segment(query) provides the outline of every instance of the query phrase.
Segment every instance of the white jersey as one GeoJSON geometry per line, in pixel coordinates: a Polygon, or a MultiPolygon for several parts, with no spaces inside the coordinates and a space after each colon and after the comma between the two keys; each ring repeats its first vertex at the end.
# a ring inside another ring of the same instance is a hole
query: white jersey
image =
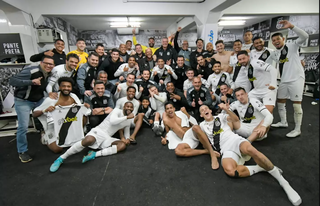
{"type": "Polygon", "coordinates": [[[252,86],[248,78],[248,71],[249,65],[245,67],[243,66],[241,67],[236,79],[235,78],[234,84],[234,88],[230,87],[234,90],[234,89],[239,87],[243,87],[247,93],[251,90],[252,86]]]}
{"type": "Polygon", "coordinates": [[[128,100],[127,97],[123,97],[117,100],[115,108],[117,108],[121,110],[123,109],[125,103],[128,102],[132,102],[134,106],[134,110],[133,113],[135,116],[138,112],[138,110],[140,105],[139,101],[135,99],[131,100],[128,100]]]}
{"type": "MultiPolygon", "coordinates": [[[[192,82],[194,81],[192,80],[186,79],[184,82],[183,86],[183,90],[186,91],[193,86],[192,82]]],[[[201,78],[201,81],[204,86],[205,84],[206,86],[207,82],[205,79],[201,78]]]]}
{"type": "Polygon", "coordinates": [[[230,105],[230,110],[233,111],[237,111],[239,115],[240,120],[242,123],[246,123],[250,124],[254,127],[256,127],[265,117],[261,112],[266,109],[262,102],[255,98],[249,98],[248,103],[246,104],[242,104],[238,101],[236,101],[231,104],[230,105]]]}
{"type": "Polygon", "coordinates": [[[274,53],[275,51],[266,47],[263,47],[265,48],[260,51],[258,51],[255,49],[251,50],[250,55],[250,59],[253,60],[258,59],[256,60],[261,60],[267,63],[272,65],[273,64],[273,60],[272,56],[276,55],[274,53]]]}
{"type": "Polygon", "coordinates": [[[291,43],[286,43],[282,49],[276,50],[273,56],[271,56],[278,64],[279,62],[279,70],[281,78],[281,83],[288,82],[293,82],[297,81],[300,77],[305,78],[305,75],[303,67],[300,60],[298,51],[299,47],[303,44],[308,37],[308,35],[306,32],[295,26],[292,30],[293,31],[300,37],[291,43]]]}
{"type": "MultiPolygon", "coordinates": [[[[225,72],[219,72],[221,73],[217,74],[214,73],[210,75],[209,76],[205,85],[208,89],[211,85],[212,91],[212,92],[216,92],[217,89],[220,89],[220,87],[218,87],[219,82],[227,84],[230,87],[234,87],[232,79],[230,77],[229,73],[225,72]]],[[[219,93],[220,95],[220,92],[219,93]]]]}
{"type": "Polygon", "coordinates": [[[157,112],[159,112],[161,114],[165,111],[165,107],[164,106],[167,101],[167,96],[166,92],[159,92],[159,94],[158,95],[154,94],[154,96],[149,98],[151,108],[157,112]]]}
{"type": "Polygon", "coordinates": [[[83,125],[83,116],[88,114],[91,110],[82,105],[72,104],[74,105],[66,106],[56,106],[56,109],[49,113],[52,115],[54,123],[54,131],[56,137],[58,137],[57,144],[58,146],[63,147],[68,147],[79,141],[84,138],[83,125]]]}
{"type": "MultiPolygon", "coordinates": [[[[121,109],[115,108],[100,124],[96,127],[105,132],[111,136],[113,136],[117,131],[121,129],[130,130],[130,125],[132,121],[132,119],[127,119],[127,115],[126,117],[123,113],[123,109],[121,109]]],[[[127,138],[130,138],[128,137],[124,136],[127,138]]]]}
{"type": "Polygon", "coordinates": [[[130,68],[128,63],[124,63],[120,65],[117,70],[114,74],[115,77],[122,76],[125,78],[126,78],[129,73],[134,73],[137,78],[140,74],[139,68],[138,70],[136,67],[130,68]],[[126,67],[128,68],[128,71],[124,71],[125,66],[126,67]]]}
{"type": "Polygon", "coordinates": [[[157,66],[154,67],[152,71],[150,79],[153,80],[154,80],[155,76],[154,77],[154,72],[157,72],[157,75],[161,81],[162,78],[164,82],[164,86],[165,85],[169,82],[171,81],[171,76],[176,80],[178,79],[178,77],[170,66],[166,65],[163,66],[165,67],[161,69],[157,66]],[[168,71],[172,71],[172,74],[170,75],[168,72],[168,71]]]}
{"type": "MultiPolygon", "coordinates": [[[[125,83],[121,83],[118,85],[115,93],[114,96],[116,100],[127,96],[127,89],[129,86],[128,87],[127,82],[123,82],[125,83]],[[118,91],[118,87],[122,88],[121,89],[120,92],[118,91]]],[[[142,93],[139,92],[139,88],[138,88],[137,84],[133,83],[131,86],[135,87],[136,91],[135,94],[135,96],[138,100],[140,98],[142,93]]]]}
{"type": "Polygon", "coordinates": [[[245,44],[242,44],[241,50],[250,50],[253,46],[252,47],[253,43],[247,44],[243,43],[245,44]]]}
{"type": "Polygon", "coordinates": [[[58,92],[59,90],[58,79],[61,77],[71,77],[73,75],[74,71],[68,71],[65,66],[67,65],[63,64],[61,65],[59,65],[53,68],[51,72],[52,72],[52,76],[49,77],[48,84],[46,88],[47,93],[52,92],[58,92]]]}
{"type": "Polygon", "coordinates": [[[253,69],[253,74],[252,81],[253,79],[254,90],[258,91],[262,93],[265,93],[269,91],[268,87],[270,86],[277,87],[277,70],[272,66],[264,61],[255,59],[249,62],[253,69]]]}

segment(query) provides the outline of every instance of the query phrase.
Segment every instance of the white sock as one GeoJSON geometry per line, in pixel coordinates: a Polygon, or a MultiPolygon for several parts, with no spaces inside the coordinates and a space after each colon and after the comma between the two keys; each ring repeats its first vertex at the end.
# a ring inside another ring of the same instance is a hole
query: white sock
{"type": "Polygon", "coordinates": [[[277,103],[279,116],[280,116],[281,123],[287,123],[286,112],[286,103],[277,103]]]}
{"type": "Polygon", "coordinates": [[[78,153],[84,149],[86,147],[83,147],[81,143],[83,141],[79,141],[77,142],[68,149],[65,153],[60,156],[63,159],[65,159],[74,154],[78,153]]]}
{"type": "Polygon", "coordinates": [[[255,174],[261,172],[266,171],[266,170],[258,165],[254,165],[250,166],[244,166],[247,167],[250,173],[250,177],[251,176],[255,174]]]}
{"type": "Polygon", "coordinates": [[[96,153],[95,157],[105,156],[112,155],[117,153],[117,147],[116,145],[112,145],[112,146],[101,150],[97,152],[96,153]]]}
{"type": "Polygon", "coordinates": [[[276,167],[275,166],[272,170],[268,171],[275,179],[277,179],[280,185],[283,188],[287,195],[289,200],[294,204],[292,205],[299,205],[300,202],[301,204],[301,199],[297,192],[296,192],[284,178],[281,174],[278,168],[276,167]]]}
{"type": "Polygon", "coordinates": [[[159,125],[159,121],[154,121],[154,125],[159,125]]]}
{"type": "Polygon", "coordinates": [[[293,104],[294,112],[294,113],[295,129],[293,130],[300,131],[301,127],[303,113],[302,109],[301,104],[293,104]]]}

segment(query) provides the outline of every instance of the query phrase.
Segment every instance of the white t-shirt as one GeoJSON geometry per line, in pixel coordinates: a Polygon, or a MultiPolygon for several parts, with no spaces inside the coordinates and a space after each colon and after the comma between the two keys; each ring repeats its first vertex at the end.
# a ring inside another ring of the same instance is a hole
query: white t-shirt
{"type": "Polygon", "coordinates": [[[52,72],[52,76],[50,76],[48,80],[48,84],[46,88],[47,93],[52,92],[58,92],[59,90],[58,79],[61,77],[71,77],[74,71],[69,71],[65,68],[65,64],[61,64],[53,68],[51,72],[52,72]]]}
{"type": "Polygon", "coordinates": [[[258,59],[262,60],[262,62],[264,58],[266,60],[263,62],[265,62],[272,65],[273,63],[273,58],[270,56],[275,55],[274,53],[275,51],[266,47],[264,47],[264,49],[260,51],[258,51],[255,49],[251,50],[250,54],[250,58],[251,60],[258,59]],[[268,55],[266,51],[269,51],[269,55],[268,55]]]}
{"type": "Polygon", "coordinates": [[[242,104],[238,101],[236,101],[231,104],[230,105],[230,111],[234,111],[236,110],[238,112],[239,116],[241,122],[244,123],[245,120],[249,121],[251,120],[246,119],[245,116],[247,109],[249,113],[252,114],[251,121],[249,124],[253,126],[254,127],[256,127],[265,117],[261,112],[264,110],[266,110],[266,108],[262,102],[255,98],[249,98],[249,100],[247,104],[242,104]],[[248,109],[249,104],[253,107],[248,109]]]}
{"type": "Polygon", "coordinates": [[[225,83],[230,87],[234,87],[233,84],[233,82],[231,78],[230,77],[229,73],[225,72],[219,72],[221,73],[217,74],[214,73],[210,75],[209,76],[206,83],[206,87],[209,88],[211,85],[212,89],[212,92],[215,92],[217,88],[218,83],[219,83],[221,78],[226,78],[224,79],[224,83],[225,83]],[[226,77],[222,77],[222,74],[225,74],[226,77]]]}
{"type": "Polygon", "coordinates": [[[165,75],[166,75],[166,78],[164,80],[164,85],[166,85],[168,81],[169,83],[171,80],[171,76],[176,80],[178,79],[177,75],[176,75],[171,67],[167,65],[164,65],[164,68],[161,69],[157,66],[154,67],[152,71],[150,79],[153,80],[154,80],[154,74],[155,70],[157,72],[157,76],[161,79],[162,76],[165,75]],[[172,71],[172,74],[171,75],[167,72],[170,71],[172,71]]]}
{"type": "Polygon", "coordinates": [[[115,77],[122,76],[125,78],[126,78],[129,73],[133,73],[135,70],[135,75],[137,78],[140,74],[140,73],[139,69],[136,69],[136,67],[130,68],[128,63],[124,63],[120,65],[117,70],[114,74],[115,77]],[[126,66],[128,69],[129,70],[125,72],[124,69],[126,66]]]}
{"type": "MultiPolygon", "coordinates": [[[[304,68],[302,67],[298,52],[299,48],[305,41],[308,37],[308,35],[306,32],[295,26],[292,30],[293,31],[300,37],[291,43],[286,43],[284,47],[280,49],[275,51],[273,56],[271,56],[277,63],[281,63],[280,62],[279,60],[282,52],[283,54],[287,53],[286,57],[283,61],[284,63],[281,77],[281,81],[282,83],[287,82],[294,82],[300,78],[300,77],[305,78],[304,68]],[[284,49],[285,46],[287,46],[288,50],[287,52],[284,49]]],[[[279,70],[280,72],[280,68],[279,66],[279,70]]]]}
{"type": "Polygon", "coordinates": [[[250,50],[250,49],[253,44],[254,43],[249,43],[251,44],[242,44],[241,50],[248,50],[246,49],[250,50]]]}
{"type": "Polygon", "coordinates": [[[74,104],[75,105],[65,106],[56,106],[56,109],[54,111],[50,112],[53,118],[55,135],[59,138],[57,144],[61,147],[66,147],[71,146],[75,143],[84,138],[83,125],[83,116],[86,115],[91,112],[91,110],[82,105],[78,105],[74,104]]]}
{"type": "Polygon", "coordinates": [[[134,110],[133,113],[135,116],[138,112],[138,110],[140,105],[139,101],[135,99],[131,100],[128,100],[127,97],[123,97],[117,100],[115,108],[117,108],[121,110],[123,109],[125,103],[128,102],[132,102],[134,106],[134,110]]]}
{"type": "Polygon", "coordinates": [[[161,115],[165,110],[164,106],[167,101],[167,94],[164,92],[159,92],[159,93],[157,96],[155,93],[154,97],[150,97],[149,99],[151,108],[156,111],[160,113],[161,115]]]}
{"type": "MultiPolygon", "coordinates": [[[[114,95],[114,96],[116,100],[127,96],[127,89],[129,86],[128,87],[127,82],[123,82],[125,83],[120,83],[117,87],[116,91],[114,95]],[[121,88],[120,92],[118,91],[118,87],[122,87],[121,88]]],[[[142,93],[139,93],[139,89],[137,85],[134,83],[131,85],[136,88],[135,96],[138,100],[141,97],[142,93]]]]}

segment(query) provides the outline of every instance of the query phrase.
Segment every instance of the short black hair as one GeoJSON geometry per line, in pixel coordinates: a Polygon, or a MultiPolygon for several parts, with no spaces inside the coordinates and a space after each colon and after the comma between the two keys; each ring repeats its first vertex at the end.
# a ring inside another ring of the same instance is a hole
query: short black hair
{"type": "Polygon", "coordinates": [[[221,86],[225,85],[225,86],[229,87],[229,85],[223,82],[223,83],[220,84],[220,89],[221,87],[221,86]]]}
{"type": "Polygon", "coordinates": [[[98,53],[94,52],[90,52],[88,58],[92,57],[90,56],[95,56],[99,58],[99,57],[98,53]]]}
{"type": "Polygon", "coordinates": [[[153,37],[149,37],[148,40],[152,39],[155,40],[155,38],[153,37]]]}
{"type": "Polygon", "coordinates": [[[65,43],[64,40],[60,39],[56,39],[54,42],[55,45],[58,41],[63,41],[61,42],[65,43]]]}
{"type": "Polygon", "coordinates": [[[283,34],[279,32],[275,33],[270,37],[272,38],[276,36],[284,37],[283,36],[283,34]]]}
{"type": "Polygon", "coordinates": [[[181,58],[185,59],[183,55],[179,55],[178,54],[177,59],[179,58],[181,58]]]}
{"type": "Polygon", "coordinates": [[[203,44],[204,40],[200,38],[199,37],[196,41],[196,45],[198,41],[202,41],[203,44]]]}
{"type": "Polygon", "coordinates": [[[128,101],[127,102],[126,101],[124,105],[128,104],[132,104],[133,107],[134,105],[132,102],[128,101]]]}
{"type": "Polygon", "coordinates": [[[42,57],[41,61],[43,62],[44,59],[52,59],[54,62],[54,58],[50,56],[46,56],[46,55],[42,57]]]}
{"type": "Polygon", "coordinates": [[[141,73],[143,74],[144,71],[146,71],[150,72],[148,73],[151,74],[150,70],[146,69],[144,69],[144,70],[143,69],[141,73]]]}
{"type": "Polygon", "coordinates": [[[129,90],[130,89],[134,89],[136,92],[136,88],[133,86],[129,86],[127,89],[127,93],[129,90]]]}
{"type": "Polygon", "coordinates": [[[128,78],[129,75],[133,75],[134,78],[135,76],[136,75],[132,73],[128,73],[127,76],[128,78]]]}
{"type": "Polygon", "coordinates": [[[218,64],[222,65],[221,64],[221,62],[220,61],[216,61],[216,63],[215,61],[213,65],[218,64]]]}
{"type": "Polygon", "coordinates": [[[103,47],[104,49],[104,45],[102,43],[98,43],[97,45],[96,43],[95,49],[97,49],[99,47],[103,47]]]}
{"type": "Polygon", "coordinates": [[[111,53],[116,52],[120,54],[120,51],[118,49],[114,48],[111,50],[111,53]]]}
{"type": "Polygon", "coordinates": [[[244,55],[249,56],[248,52],[246,50],[242,50],[238,52],[237,57],[244,54],[244,55]]]}
{"type": "Polygon", "coordinates": [[[170,81],[166,83],[166,86],[171,83],[172,84],[174,85],[175,84],[171,81],[170,81]]]}
{"type": "Polygon", "coordinates": [[[262,39],[263,41],[263,38],[258,36],[257,36],[253,38],[252,42],[256,41],[254,40],[262,39]]]}
{"type": "Polygon", "coordinates": [[[196,58],[201,57],[205,58],[204,57],[202,54],[198,54],[200,55],[196,55],[196,58]]]}
{"type": "Polygon", "coordinates": [[[237,42],[240,42],[242,45],[242,41],[239,39],[238,39],[234,41],[233,44],[237,42]]]}
{"type": "Polygon", "coordinates": [[[130,58],[133,58],[136,63],[136,60],[134,56],[130,56],[129,55],[128,62],[130,58]]]}
{"type": "Polygon", "coordinates": [[[164,58],[162,57],[158,57],[157,59],[157,63],[159,60],[163,60],[164,62],[164,58]]]}
{"type": "Polygon", "coordinates": [[[60,77],[58,80],[58,85],[60,86],[62,82],[67,82],[71,83],[72,87],[74,86],[74,80],[70,77],[60,77]]]}
{"type": "Polygon", "coordinates": [[[234,94],[239,91],[242,90],[245,92],[247,91],[242,87],[239,87],[234,90],[234,94]]]}
{"type": "Polygon", "coordinates": [[[186,73],[189,71],[193,71],[195,74],[194,68],[193,70],[190,66],[186,71],[186,73]]]}
{"type": "Polygon", "coordinates": [[[169,101],[164,104],[164,108],[166,108],[166,106],[171,104],[175,109],[174,103],[170,100],[171,101],[169,101]]]}
{"type": "Polygon", "coordinates": [[[252,31],[250,30],[246,30],[244,33],[244,34],[249,32],[252,33],[252,31]]]}
{"type": "Polygon", "coordinates": [[[142,96],[141,101],[142,102],[144,100],[148,100],[149,102],[149,97],[147,96],[142,96]]]}
{"type": "Polygon", "coordinates": [[[141,44],[136,44],[135,47],[139,46],[142,47],[141,44]]]}
{"type": "Polygon", "coordinates": [[[99,84],[103,84],[104,86],[104,82],[101,80],[96,80],[94,83],[94,87],[99,84]]]}
{"type": "Polygon", "coordinates": [[[126,43],[131,42],[132,44],[132,41],[131,40],[127,40],[126,43]]]}
{"type": "Polygon", "coordinates": [[[216,45],[220,43],[224,44],[223,40],[218,40],[215,42],[215,46],[216,45]]]}
{"type": "Polygon", "coordinates": [[[73,53],[68,53],[70,54],[67,54],[66,58],[67,62],[70,58],[76,58],[79,62],[79,56],[77,54],[73,53]]]}
{"type": "Polygon", "coordinates": [[[78,38],[76,41],[77,44],[80,40],[81,41],[85,42],[85,39],[82,38],[78,38]]]}

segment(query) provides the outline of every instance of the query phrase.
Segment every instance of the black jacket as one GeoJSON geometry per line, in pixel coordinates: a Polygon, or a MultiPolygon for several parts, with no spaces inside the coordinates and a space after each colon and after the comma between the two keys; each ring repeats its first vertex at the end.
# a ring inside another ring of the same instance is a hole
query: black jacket
{"type": "Polygon", "coordinates": [[[114,73],[117,71],[118,67],[124,62],[120,62],[120,59],[119,59],[115,62],[112,61],[111,56],[109,56],[109,57],[105,59],[98,69],[98,71],[102,71],[101,70],[105,71],[108,75],[108,80],[113,80],[118,78],[114,76],[114,73]]]}
{"type": "Polygon", "coordinates": [[[142,79],[138,79],[134,82],[137,84],[138,88],[138,90],[141,85],[144,89],[142,93],[141,98],[144,96],[149,96],[149,90],[150,86],[154,85],[155,86],[156,86],[159,91],[159,88],[156,82],[152,80],[148,80],[146,81],[142,79]]]}
{"type": "Polygon", "coordinates": [[[169,44],[166,50],[163,49],[163,47],[162,45],[159,49],[155,50],[157,51],[153,54],[157,56],[157,58],[161,57],[164,59],[165,65],[168,59],[169,61],[171,58],[171,65],[168,66],[170,66],[174,64],[175,62],[176,64],[177,57],[177,53],[175,49],[170,45],[169,44]]]}
{"type": "MultiPolygon", "coordinates": [[[[63,51],[62,54],[59,53],[55,50],[57,49],[52,49],[53,54],[54,53],[53,57],[55,65],[56,66],[61,64],[65,64],[66,62],[66,55],[63,51]]],[[[36,62],[41,61],[44,56],[45,56],[44,53],[50,50],[47,50],[47,51],[37,54],[34,55],[30,57],[30,61],[32,62],[36,62]]]]}
{"type": "Polygon", "coordinates": [[[202,50],[202,52],[197,52],[197,50],[196,50],[192,52],[191,51],[190,58],[190,63],[193,70],[194,68],[194,71],[197,67],[197,56],[201,55],[205,56],[203,57],[206,58],[208,54],[208,53],[206,50],[202,50]]]}
{"type": "Polygon", "coordinates": [[[204,66],[198,66],[201,68],[198,70],[196,70],[196,72],[195,76],[200,75],[198,74],[203,75],[202,79],[203,77],[206,81],[208,79],[209,75],[213,73],[212,68],[214,64],[216,61],[213,57],[210,62],[208,62],[206,61],[204,66]]]}
{"type": "Polygon", "coordinates": [[[173,93],[181,97],[181,100],[172,99],[170,98],[170,94],[167,90],[166,92],[167,96],[167,100],[173,103],[173,107],[174,106],[176,111],[180,110],[182,108],[180,107],[185,107],[188,111],[190,108],[188,104],[187,100],[183,93],[176,89],[175,89],[173,93]]]}
{"type": "Polygon", "coordinates": [[[173,69],[175,73],[178,77],[178,79],[176,80],[172,78],[173,83],[175,84],[175,87],[182,91],[183,91],[183,84],[186,79],[187,79],[186,72],[189,68],[188,66],[184,65],[181,68],[177,65],[173,65],[172,69],[173,69]]]}
{"type": "Polygon", "coordinates": [[[152,69],[149,64],[149,61],[148,61],[146,56],[144,56],[144,57],[140,59],[138,63],[140,72],[142,75],[142,71],[145,70],[153,71],[152,70],[155,65],[156,67],[156,63],[154,60],[153,62],[153,58],[151,61],[153,65],[152,69]]]}

